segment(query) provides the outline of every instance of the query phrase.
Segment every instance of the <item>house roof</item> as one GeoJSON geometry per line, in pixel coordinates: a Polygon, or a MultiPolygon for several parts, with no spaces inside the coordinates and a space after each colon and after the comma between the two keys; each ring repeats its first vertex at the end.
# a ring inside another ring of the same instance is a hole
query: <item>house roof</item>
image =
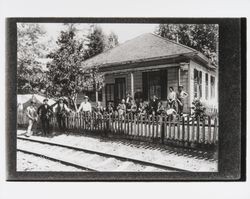
{"type": "Polygon", "coordinates": [[[173,41],[166,39],[154,34],[150,33],[145,33],[133,39],[127,41],[121,44],[116,47],[106,51],[91,58],[84,61],[82,65],[83,67],[104,66],[117,65],[135,61],[143,61],[155,59],[160,58],[164,58],[187,54],[193,54],[199,57],[207,62],[206,57],[194,49],[173,41]]]}

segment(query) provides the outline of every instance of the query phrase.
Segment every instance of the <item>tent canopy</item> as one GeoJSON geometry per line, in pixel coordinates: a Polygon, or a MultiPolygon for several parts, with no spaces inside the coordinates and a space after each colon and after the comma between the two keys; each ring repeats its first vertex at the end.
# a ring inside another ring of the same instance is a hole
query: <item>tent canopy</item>
{"type": "MultiPolygon", "coordinates": [[[[37,94],[22,94],[24,95],[19,94],[18,96],[17,94],[17,102],[18,106],[22,106],[21,110],[22,109],[26,109],[29,106],[32,99],[34,99],[36,103],[37,108],[39,105],[43,104],[43,99],[44,101],[45,97],[37,94]]],[[[56,101],[52,99],[49,99],[48,97],[48,104],[50,105],[54,105],[52,104],[56,103],[56,101]]]]}

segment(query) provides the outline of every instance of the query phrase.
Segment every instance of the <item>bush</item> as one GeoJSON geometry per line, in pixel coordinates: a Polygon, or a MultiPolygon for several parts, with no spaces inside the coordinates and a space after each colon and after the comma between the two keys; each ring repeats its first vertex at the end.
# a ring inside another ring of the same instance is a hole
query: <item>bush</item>
{"type": "Polygon", "coordinates": [[[197,120],[198,116],[200,119],[200,120],[204,120],[206,116],[205,113],[206,108],[205,107],[199,99],[195,99],[192,103],[192,107],[193,111],[192,116],[193,117],[197,120]]]}

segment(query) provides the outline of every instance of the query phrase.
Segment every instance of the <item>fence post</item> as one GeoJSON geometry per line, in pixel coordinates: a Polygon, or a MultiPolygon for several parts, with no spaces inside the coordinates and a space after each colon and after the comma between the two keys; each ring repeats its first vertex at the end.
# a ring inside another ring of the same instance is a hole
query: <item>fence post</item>
{"type": "Polygon", "coordinates": [[[190,135],[190,130],[189,119],[190,119],[188,115],[187,118],[187,142],[191,141],[190,140],[190,136],[189,133],[190,135]]]}
{"type": "Polygon", "coordinates": [[[180,127],[181,117],[179,117],[179,119],[177,123],[177,140],[180,141],[180,133],[181,135],[180,131],[180,127]]]}
{"type": "MultiPolygon", "coordinates": [[[[173,128],[174,140],[176,140],[176,129],[175,131],[176,122],[174,120],[173,124],[174,130],[173,128]]],[[[179,119],[178,120],[179,122],[179,119]]]]}
{"type": "Polygon", "coordinates": [[[145,137],[149,136],[148,135],[148,116],[145,116],[144,120],[145,126],[145,137]]]}
{"type": "Polygon", "coordinates": [[[206,119],[204,118],[202,122],[202,141],[204,145],[206,143],[205,134],[205,125],[206,119]]]}
{"type": "Polygon", "coordinates": [[[141,127],[140,136],[143,136],[143,119],[141,114],[140,117],[140,121],[141,127]]]}
{"type": "Polygon", "coordinates": [[[185,119],[182,115],[182,128],[181,137],[181,141],[185,141],[185,119]]]}
{"type": "Polygon", "coordinates": [[[160,131],[161,143],[164,144],[164,139],[165,131],[165,127],[166,123],[165,125],[165,119],[167,118],[163,117],[162,116],[162,120],[160,125],[161,127],[160,131]]]}
{"type": "Polygon", "coordinates": [[[217,132],[217,117],[215,117],[214,122],[214,129],[213,136],[214,144],[216,144],[217,132]]]}
{"type": "Polygon", "coordinates": [[[173,135],[172,137],[172,130],[171,132],[172,128],[171,126],[172,126],[171,122],[171,118],[169,116],[168,118],[168,126],[169,132],[168,130],[169,134],[169,138],[172,139],[173,135]]]}
{"type": "Polygon", "coordinates": [[[197,142],[199,143],[200,139],[200,118],[198,115],[197,120],[197,136],[196,134],[197,138],[197,142]]]}
{"type": "Polygon", "coordinates": [[[192,118],[192,129],[191,136],[192,134],[191,139],[192,140],[190,141],[195,142],[194,138],[195,136],[195,129],[194,118],[192,118]]]}
{"type": "Polygon", "coordinates": [[[211,118],[212,117],[208,116],[208,143],[211,144],[211,118]]]}
{"type": "MultiPolygon", "coordinates": [[[[161,134],[159,135],[159,130],[161,129],[159,128],[159,124],[161,128],[161,121],[160,121],[162,119],[160,118],[161,116],[156,116],[156,138],[161,137],[161,134]]],[[[162,133],[160,132],[160,133],[162,133]]]]}
{"type": "Polygon", "coordinates": [[[150,127],[149,131],[151,131],[151,125],[152,127],[152,132],[150,132],[151,138],[155,137],[154,136],[154,117],[152,114],[152,120],[150,122],[150,127]]]}

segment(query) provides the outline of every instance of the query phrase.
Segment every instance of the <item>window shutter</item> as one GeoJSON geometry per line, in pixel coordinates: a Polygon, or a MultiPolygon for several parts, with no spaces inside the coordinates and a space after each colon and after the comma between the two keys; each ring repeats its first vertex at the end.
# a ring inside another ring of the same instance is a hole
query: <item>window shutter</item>
{"type": "Polygon", "coordinates": [[[148,100],[148,73],[147,72],[143,72],[142,75],[142,84],[143,98],[144,101],[148,100]]]}
{"type": "Polygon", "coordinates": [[[167,83],[168,79],[167,70],[162,70],[160,71],[161,83],[161,100],[167,100],[168,86],[167,84],[168,82],[167,83]]]}

